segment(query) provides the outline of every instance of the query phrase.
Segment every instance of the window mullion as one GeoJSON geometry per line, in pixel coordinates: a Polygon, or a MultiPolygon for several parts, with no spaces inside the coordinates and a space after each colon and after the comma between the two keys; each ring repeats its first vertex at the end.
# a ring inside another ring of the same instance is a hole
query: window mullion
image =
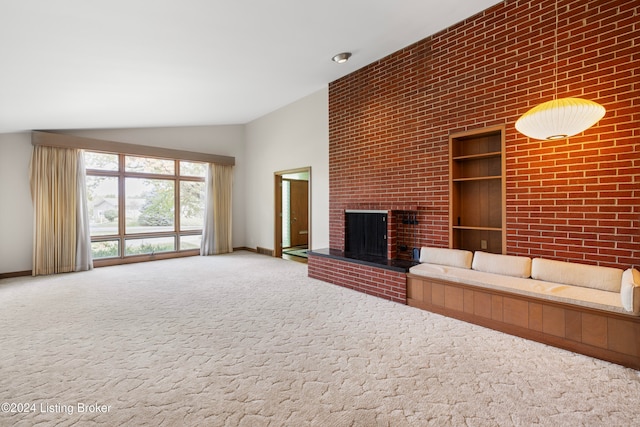
{"type": "Polygon", "coordinates": [[[119,212],[118,230],[119,238],[119,258],[125,259],[125,228],[126,224],[125,183],[125,157],[123,154],[119,154],[118,182],[119,192],[118,190],[119,212]]]}
{"type": "Polygon", "coordinates": [[[175,189],[174,193],[175,197],[174,204],[174,212],[175,238],[176,250],[180,252],[180,241],[179,237],[181,228],[181,216],[180,198],[181,190],[180,179],[177,175],[175,178],[175,189]]]}

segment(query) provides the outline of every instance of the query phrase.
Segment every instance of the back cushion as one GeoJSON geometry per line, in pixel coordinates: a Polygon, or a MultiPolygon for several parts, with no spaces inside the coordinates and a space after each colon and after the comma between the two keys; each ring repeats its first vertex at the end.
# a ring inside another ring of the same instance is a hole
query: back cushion
{"type": "Polygon", "coordinates": [[[420,255],[420,263],[428,263],[470,269],[472,263],[473,253],[469,251],[457,249],[438,248],[422,247],[420,255]]]}
{"type": "Polygon", "coordinates": [[[531,261],[530,257],[505,255],[476,251],[473,258],[472,267],[474,270],[503,275],[525,278],[531,277],[531,261]]]}
{"type": "Polygon", "coordinates": [[[620,292],[622,276],[623,270],[614,268],[580,264],[539,258],[535,258],[532,262],[532,278],[545,281],[564,284],[591,288],[614,292],[620,292]]]}
{"type": "Polygon", "coordinates": [[[623,272],[621,286],[621,301],[624,308],[635,315],[640,315],[640,272],[634,268],[629,268],[623,272]]]}

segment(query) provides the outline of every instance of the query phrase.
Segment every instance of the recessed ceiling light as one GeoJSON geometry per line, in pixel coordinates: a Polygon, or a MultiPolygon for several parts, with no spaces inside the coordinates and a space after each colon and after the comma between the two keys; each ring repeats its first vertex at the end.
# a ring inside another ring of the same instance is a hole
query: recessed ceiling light
{"type": "Polygon", "coordinates": [[[333,56],[332,60],[335,62],[340,64],[348,61],[352,54],[349,52],[343,52],[333,56]]]}

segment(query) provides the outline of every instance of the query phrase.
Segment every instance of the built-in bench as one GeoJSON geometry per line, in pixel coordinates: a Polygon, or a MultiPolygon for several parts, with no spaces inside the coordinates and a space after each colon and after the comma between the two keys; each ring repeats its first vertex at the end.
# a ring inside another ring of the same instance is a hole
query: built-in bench
{"type": "Polygon", "coordinates": [[[407,275],[407,304],[413,306],[519,336],[630,367],[640,370],[640,273],[632,268],[625,270],[544,259],[492,254],[440,248],[422,248],[419,265],[411,267],[407,275]]]}

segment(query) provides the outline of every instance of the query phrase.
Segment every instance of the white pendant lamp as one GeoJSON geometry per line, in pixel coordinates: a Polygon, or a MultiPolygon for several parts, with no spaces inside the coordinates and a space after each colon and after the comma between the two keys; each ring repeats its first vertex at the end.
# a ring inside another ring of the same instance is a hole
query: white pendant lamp
{"type": "Polygon", "coordinates": [[[604,116],[606,111],[604,107],[595,102],[579,98],[557,98],[557,47],[558,9],[556,0],[555,7],[556,16],[554,38],[555,65],[554,72],[554,87],[556,95],[554,99],[535,106],[520,117],[515,124],[515,128],[521,133],[533,139],[546,140],[564,139],[582,132],[595,124],[604,116]]]}
{"type": "Polygon", "coordinates": [[[595,102],[579,98],[562,98],[545,102],[534,107],[528,111],[516,121],[515,126],[519,132],[531,138],[541,140],[553,140],[566,138],[580,133],[594,125],[604,116],[606,111],[604,107],[595,102]]]}

